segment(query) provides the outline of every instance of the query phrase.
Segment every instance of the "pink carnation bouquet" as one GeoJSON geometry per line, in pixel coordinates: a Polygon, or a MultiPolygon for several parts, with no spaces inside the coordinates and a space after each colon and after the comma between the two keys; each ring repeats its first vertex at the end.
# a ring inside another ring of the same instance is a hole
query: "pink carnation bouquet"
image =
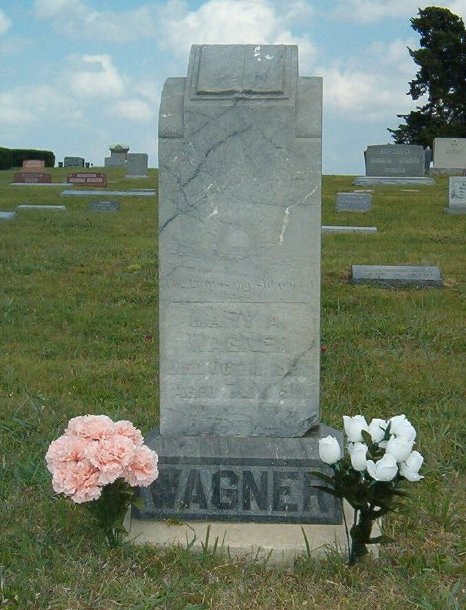
{"type": "Polygon", "coordinates": [[[72,418],[69,422],[64,434],[50,444],[46,456],[47,467],[53,476],[52,483],[55,492],[62,493],[76,503],[84,503],[92,513],[103,530],[110,547],[114,547],[120,544],[126,532],[123,522],[126,513],[131,504],[135,504],[136,496],[134,487],[150,485],[158,476],[158,455],[144,444],[142,434],[131,422],[122,420],[115,422],[105,415],[86,415],[72,418]]]}

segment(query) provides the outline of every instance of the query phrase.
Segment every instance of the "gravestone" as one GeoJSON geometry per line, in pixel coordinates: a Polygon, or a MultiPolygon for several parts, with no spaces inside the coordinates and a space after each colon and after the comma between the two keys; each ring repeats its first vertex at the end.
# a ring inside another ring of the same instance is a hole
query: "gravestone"
{"type": "Polygon", "coordinates": [[[58,168],[63,168],[64,165],[63,162],[58,162],[58,168]]]}
{"type": "Polygon", "coordinates": [[[19,184],[48,184],[52,182],[52,178],[51,174],[43,172],[37,172],[28,171],[24,172],[18,172],[14,174],[13,178],[13,182],[19,184]]]}
{"type": "Polygon", "coordinates": [[[94,201],[89,204],[89,211],[107,211],[114,212],[120,210],[120,203],[115,201],[107,200],[103,201],[94,201]]]}
{"type": "Polygon", "coordinates": [[[443,283],[439,267],[423,265],[396,265],[392,266],[370,265],[352,265],[352,277],[351,282],[354,284],[369,284],[382,287],[441,287],[443,283]]]}
{"type": "MultiPolygon", "coordinates": [[[[168,78],[163,90],[159,118],[159,240],[160,428],[147,441],[159,454],[159,479],[141,492],[145,507],[133,514],[140,520],[165,518],[245,522],[341,524],[340,504],[312,487],[311,469],[327,470],[318,457],[318,441],[330,431],[319,423],[320,318],[321,78],[298,76],[297,47],[290,45],[193,45],[186,78],[168,78]]],[[[336,529],[332,529],[326,541],[332,545],[336,529]]],[[[132,522],[131,535],[143,530],[132,522]]]]}
{"type": "Polygon", "coordinates": [[[72,190],[65,190],[61,192],[61,196],[92,196],[92,197],[100,195],[108,197],[120,196],[127,197],[154,197],[156,190],[146,189],[118,191],[105,191],[78,189],[74,189],[72,190]]]}
{"type": "Polygon", "coordinates": [[[64,159],[63,166],[66,167],[84,167],[84,162],[85,162],[84,158],[79,157],[75,157],[65,156],[64,159]]]}
{"type": "Polygon", "coordinates": [[[127,155],[129,150],[129,146],[118,144],[110,147],[110,157],[105,157],[105,167],[124,167],[126,164],[127,155]]]}
{"type": "Polygon", "coordinates": [[[386,144],[388,145],[369,145],[364,153],[366,172],[366,176],[362,177],[357,177],[354,182],[355,185],[380,184],[408,184],[412,183],[429,185],[434,183],[433,179],[424,176],[425,168],[425,154],[422,146],[410,145],[386,144]]]}
{"type": "Polygon", "coordinates": [[[36,210],[57,211],[66,211],[66,206],[59,205],[41,204],[22,204],[17,206],[16,210],[36,210]]]}
{"type": "Polygon", "coordinates": [[[449,179],[449,205],[443,210],[446,212],[452,214],[466,214],[466,176],[451,176],[449,179]]]}
{"type": "Polygon", "coordinates": [[[45,161],[43,160],[24,160],[22,164],[22,172],[27,172],[42,173],[45,168],[45,161]]]}
{"type": "Polygon", "coordinates": [[[74,173],[68,174],[67,178],[67,182],[71,184],[86,186],[103,187],[107,187],[107,174],[98,172],[99,173],[91,172],[84,172],[82,173],[74,173]]]}
{"type": "Polygon", "coordinates": [[[0,220],[11,220],[15,218],[16,213],[13,211],[1,211],[0,209],[0,220]]]}
{"type": "Polygon", "coordinates": [[[433,169],[439,171],[443,170],[460,171],[466,169],[466,138],[434,138],[433,161],[434,159],[433,169]]]}
{"type": "Polygon", "coordinates": [[[368,227],[360,226],[351,226],[329,225],[323,225],[321,230],[323,234],[328,233],[377,233],[377,227],[373,227],[369,226],[368,227]]]}
{"type": "Polygon", "coordinates": [[[148,155],[144,153],[130,153],[127,155],[126,168],[126,177],[133,178],[143,177],[147,177],[148,163],[148,155]]]}
{"type": "Polygon", "coordinates": [[[336,211],[339,212],[351,211],[360,212],[365,212],[371,209],[372,201],[372,193],[356,192],[342,192],[337,194],[336,205],[336,211]]]}

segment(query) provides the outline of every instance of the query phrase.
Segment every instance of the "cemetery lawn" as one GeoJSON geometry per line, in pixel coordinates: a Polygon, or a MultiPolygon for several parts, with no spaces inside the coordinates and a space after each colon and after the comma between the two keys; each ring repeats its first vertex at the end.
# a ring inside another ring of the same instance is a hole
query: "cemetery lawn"
{"type": "MultiPolygon", "coordinates": [[[[61,434],[70,417],[90,413],[130,420],[146,434],[156,422],[158,412],[156,198],[120,198],[120,212],[89,212],[89,197],[60,197],[61,187],[9,186],[14,171],[1,171],[0,176],[0,210],[13,210],[21,203],[66,204],[67,212],[21,211],[14,220],[0,220],[0,522],[0,607],[39,610],[140,610],[265,609],[390,609],[459,610],[465,602],[465,404],[466,216],[446,215],[448,178],[437,177],[434,187],[375,186],[370,213],[335,213],[336,192],[353,190],[351,176],[326,176],[323,181],[323,224],[378,226],[378,234],[324,234],[322,252],[322,341],[327,348],[322,357],[321,406],[322,421],[341,430],[343,414],[387,418],[404,412],[418,431],[417,448],[425,457],[424,481],[409,485],[410,496],[404,514],[385,519],[385,532],[396,541],[382,548],[380,559],[349,568],[345,559],[330,551],[326,560],[315,561],[303,555],[293,567],[283,569],[231,559],[210,544],[197,556],[188,550],[129,545],[109,552],[101,535],[87,519],[86,510],[54,494],[43,457],[50,442],[61,434]],[[440,266],[445,288],[390,290],[347,283],[351,264],[423,264],[440,266]]],[[[125,180],[122,169],[108,167],[109,189],[154,188],[156,170],[145,180],[125,180]]],[[[51,170],[54,182],[66,181],[67,168],[51,170]]]]}

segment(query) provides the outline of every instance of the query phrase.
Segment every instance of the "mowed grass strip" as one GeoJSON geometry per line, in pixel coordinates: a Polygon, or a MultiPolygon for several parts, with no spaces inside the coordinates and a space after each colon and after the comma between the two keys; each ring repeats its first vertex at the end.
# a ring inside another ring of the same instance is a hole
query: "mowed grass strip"
{"type": "MultiPolygon", "coordinates": [[[[344,558],[330,552],[327,559],[317,562],[303,555],[292,568],[278,569],[263,563],[251,564],[229,558],[210,543],[204,552],[127,545],[110,553],[81,506],[75,506],[54,494],[43,458],[49,442],[61,434],[70,416],[98,412],[131,420],[146,433],[158,422],[157,309],[157,214],[155,198],[119,198],[121,209],[117,213],[89,212],[89,201],[111,197],[61,197],[61,187],[10,187],[13,171],[0,172],[0,209],[13,210],[22,202],[67,205],[67,212],[21,211],[13,221],[0,221],[0,453],[0,560],[1,572],[0,607],[32,609],[67,609],[196,610],[320,608],[389,610],[401,607],[432,610],[459,609],[464,605],[465,515],[465,255],[466,217],[446,215],[448,177],[438,176],[434,187],[375,186],[370,213],[335,213],[336,192],[353,191],[352,176],[326,176],[323,182],[323,223],[377,226],[378,234],[324,235],[322,249],[322,341],[328,348],[322,356],[321,404],[323,421],[340,429],[342,414],[386,417],[404,412],[418,430],[418,450],[425,455],[424,482],[408,486],[412,496],[403,515],[393,515],[385,521],[386,532],[397,541],[381,549],[381,559],[348,569],[344,558]],[[348,284],[351,264],[427,264],[441,267],[445,288],[389,290],[348,284]]],[[[155,169],[147,180],[125,180],[122,169],[108,167],[109,189],[157,188],[155,169]]],[[[67,170],[53,169],[53,182],[66,181],[67,170]]]]}

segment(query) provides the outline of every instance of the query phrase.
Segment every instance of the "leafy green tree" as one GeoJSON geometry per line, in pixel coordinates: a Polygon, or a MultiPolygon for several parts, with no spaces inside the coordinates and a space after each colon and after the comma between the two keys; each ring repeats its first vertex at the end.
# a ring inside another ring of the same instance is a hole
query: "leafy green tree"
{"type": "Polygon", "coordinates": [[[466,30],[462,19],[445,8],[431,6],[424,9],[419,9],[418,16],[411,19],[412,28],[420,34],[420,48],[416,50],[407,49],[419,69],[414,79],[409,82],[409,94],[415,101],[426,95],[428,102],[406,115],[396,115],[405,121],[396,129],[388,129],[397,144],[417,144],[432,147],[434,137],[466,137],[466,30]]]}

